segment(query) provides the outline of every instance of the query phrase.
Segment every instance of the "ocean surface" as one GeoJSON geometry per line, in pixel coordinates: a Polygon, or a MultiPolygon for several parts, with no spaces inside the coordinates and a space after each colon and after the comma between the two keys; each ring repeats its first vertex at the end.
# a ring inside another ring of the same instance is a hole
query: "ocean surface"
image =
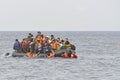
{"type": "Polygon", "coordinates": [[[54,58],[50,59],[40,58],[35,59],[23,58],[14,58],[10,56],[6,57],[5,54],[8,52],[12,53],[13,49],[13,44],[16,38],[18,38],[20,42],[22,39],[27,37],[28,33],[32,33],[35,37],[37,33],[38,32],[21,32],[9,32],[5,31],[7,32],[0,32],[0,80],[120,80],[120,32],[83,32],[76,32],[78,31],[72,32],[64,32],[51,32],[47,31],[41,32],[45,35],[46,35],[50,36],[52,33],[57,39],[57,37],[64,38],[62,39],[67,38],[69,39],[71,43],[75,44],[77,49],[76,52],[78,53],[79,57],[78,59],[74,59],[54,58]]]}

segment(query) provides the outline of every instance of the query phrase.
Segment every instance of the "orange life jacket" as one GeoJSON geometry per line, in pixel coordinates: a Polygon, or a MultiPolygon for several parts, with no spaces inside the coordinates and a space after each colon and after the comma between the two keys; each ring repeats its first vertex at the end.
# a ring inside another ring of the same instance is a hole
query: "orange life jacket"
{"type": "Polygon", "coordinates": [[[44,36],[42,37],[41,38],[42,41],[46,40],[46,36],[44,36]]]}
{"type": "Polygon", "coordinates": [[[78,58],[78,55],[73,53],[71,54],[71,58],[78,58]]]}
{"type": "Polygon", "coordinates": [[[54,43],[51,43],[52,50],[53,49],[57,50],[55,49],[57,49],[57,45],[55,41],[54,43]]]}
{"type": "Polygon", "coordinates": [[[21,47],[23,51],[23,52],[27,52],[27,47],[29,43],[28,40],[23,40],[21,43],[21,47]]]}
{"type": "Polygon", "coordinates": [[[29,43],[29,41],[27,40],[26,40],[23,41],[25,46],[26,48],[29,43]]]}
{"type": "Polygon", "coordinates": [[[52,54],[51,52],[49,56],[46,57],[50,58],[53,58],[54,56],[53,52],[52,54]]]}
{"type": "Polygon", "coordinates": [[[30,58],[31,57],[33,57],[33,54],[31,52],[27,52],[26,56],[30,58]]]}
{"type": "Polygon", "coordinates": [[[41,36],[37,36],[37,39],[40,40],[41,40],[41,36]]]}
{"type": "Polygon", "coordinates": [[[34,42],[36,43],[37,42],[37,38],[34,38],[34,42]]]}

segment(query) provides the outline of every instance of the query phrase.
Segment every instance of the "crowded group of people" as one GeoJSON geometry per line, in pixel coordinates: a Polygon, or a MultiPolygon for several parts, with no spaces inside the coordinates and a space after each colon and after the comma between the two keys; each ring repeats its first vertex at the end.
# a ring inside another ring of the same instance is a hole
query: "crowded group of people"
{"type": "Polygon", "coordinates": [[[50,37],[48,36],[43,35],[39,30],[37,33],[37,36],[34,37],[32,33],[29,33],[26,39],[25,37],[21,42],[17,39],[15,41],[13,48],[17,53],[26,53],[27,57],[33,57],[37,56],[41,54],[45,54],[49,57],[47,58],[55,57],[57,56],[56,52],[61,50],[63,50],[63,52],[61,51],[61,55],[60,53],[59,57],[63,57],[68,58],[68,57],[73,58],[77,58],[77,56],[75,52],[75,46],[72,44],[71,43],[68,39],[69,38],[62,39],[58,37],[59,38],[55,38],[54,35],[50,35],[50,37]]]}

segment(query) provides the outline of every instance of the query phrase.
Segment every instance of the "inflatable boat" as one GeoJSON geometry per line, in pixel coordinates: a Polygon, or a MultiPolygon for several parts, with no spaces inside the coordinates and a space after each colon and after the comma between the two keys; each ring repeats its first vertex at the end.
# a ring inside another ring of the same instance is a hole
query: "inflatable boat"
{"type": "MultiPolygon", "coordinates": [[[[72,54],[73,50],[71,50],[61,49],[63,50],[59,50],[55,51],[55,53],[54,57],[62,57],[64,56],[60,56],[62,55],[66,52],[71,52],[72,54]]],[[[14,51],[11,53],[12,58],[13,57],[27,57],[27,54],[25,53],[21,53],[14,51]]],[[[39,54],[33,54],[35,55],[34,58],[48,58],[48,54],[46,53],[41,53],[39,54]]],[[[6,56],[10,55],[10,53],[6,53],[6,56]]],[[[75,54],[77,57],[75,58],[79,57],[77,56],[79,55],[75,54]]],[[[32,56],[32,58],[33,58],[33,57],[32,56]]]]}

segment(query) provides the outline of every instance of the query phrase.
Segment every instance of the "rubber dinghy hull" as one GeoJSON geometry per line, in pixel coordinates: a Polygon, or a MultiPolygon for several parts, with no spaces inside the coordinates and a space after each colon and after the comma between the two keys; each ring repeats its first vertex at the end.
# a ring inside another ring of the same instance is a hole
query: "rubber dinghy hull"
{"type": "Polygon", "coordinates": [[[25,57],[26,55],[26,53],[22,53],[12,52],[12,57],[25,57]]]}
{"type": "MultiPolygon", "coordinates": [[[[26,53],[19,53],[14,51],[13,53],[12,51],[12,57],[25,57],[26,55],[26,53]]],[[[61,50],[55,51],[55,57],[61,57],[61,54],[65,52],[66,50],[67,49],[63,49],[61,50]]],[[[38,56],[36,57],[39,58],[46,58],[47,56],[47,54],[43,54],[45,53],[41,54],[38,56]]]]}

